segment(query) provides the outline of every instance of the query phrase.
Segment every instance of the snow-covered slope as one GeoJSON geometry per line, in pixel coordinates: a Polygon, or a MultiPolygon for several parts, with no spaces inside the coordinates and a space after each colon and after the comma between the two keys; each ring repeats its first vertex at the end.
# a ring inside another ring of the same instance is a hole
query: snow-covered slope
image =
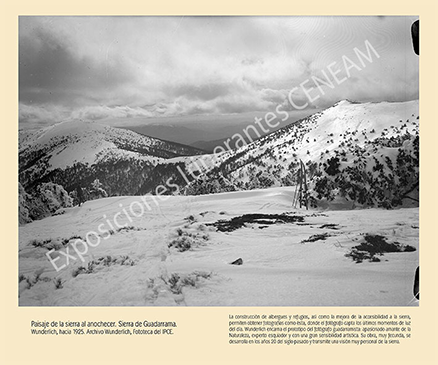
{"type": "Polygon", "coordinates": [[[139,179],[132,189],[123,189],[123,183],[119,178],[112,182],[110,175],[124,175],[133,176],[133,171],[144,177],[154,166],[168,158],[184,155],[197,155],[200,151],[190,147],[141,135],[131,131],[101,125],[89,122],[63,122],[32,133],[25,131],[20,131],[20,146],[19,151],[20,173],[20,181],[26,189],[31,189],[42,182],[52,181],[62,185],[69,191],[74,184],[88,183],[96,178],[100,179],[111,194],[129,193],[134,194],[142,183],[139,179]]]}
{"type": "Polygon", "coordinates": [[[192,197],[174,196],[156,202],[147,196],[150,211],[144,207],[144,214],[140,214],[141,197],[113,197],[87,202],[81,207],[67,208],[65,214],[30,223],[20,228],[19,243],[19,305],[44,306],[170,306],[177,305],[200,306],[394,306],[418,305],[413,296],[413,283],[415,270],[418,265],[418,208],[405,208],[394,210],[372,209],[348,211],[309,211],[291,208],[294,188],[271,188],[258,190],[192,197]],[[363,243],[367,235],[375,235],[409,250],[379,254],[374,261],[366,260],[356,264],[349,255],[354,247],[363,243]],[[229,222],[246,214],[265,214],[265,219],[255,219],[225,233],[211,225],[221,220],[229,222]],[[86,249],[82,244],[77,244],[78,251],[83,253],[84,263],[80,260],[73,247],[79,237],[86,241],[87,232],[92,245],[86,249]],[[45,255],[52,249],[51,256],[59,267],[65,266],[57,272],[45,255]],[[298,220],[281,223],[268,217],[292,217],[298,220]],[[125,228],[118,229],[113,219],[118,214],[118,223],[125,228]],[[101,241],[97,245],[97,236],[88,232],[98,232],[101,241]],[[229,264],[240,258],[243,265],[229,264]],[[122,209],[126,209],[131,219],[124,215],[122,209]],[[76,259],[65,256],[66,251],[76,259]],[[112,233],[108,221],[114,226],[112,233]],[[130,213],[132,207],[137,217],[130,213]]]}
{"type": "Polygon", "coordinates": [[[328,193],[338,188],[343,197],[360,204],[397,206],[404,198],[404,191],[394,192],[402,185],[408,190],[418,185],[418,141],[419,129],[418,100],[405,102],[357,103],[344,100],[323,111],[285,127],[235,151],[224,154],[219,160],[217,167],[189,185],[186,190],[187,194],[209,193],[205,188],[214,184],[220,176],[226,182],[225,191],[230,189],[230,185],[243,190],[273,186],[282,186],[295,185],[300,159],[305,163],[309,179],[312,185],[315,200],[330,200],[335,198],[328,193]],[[367,201],[359,197],[361,189],[369,195],[376,195],[380,198],[375,201],[367,201]]]}

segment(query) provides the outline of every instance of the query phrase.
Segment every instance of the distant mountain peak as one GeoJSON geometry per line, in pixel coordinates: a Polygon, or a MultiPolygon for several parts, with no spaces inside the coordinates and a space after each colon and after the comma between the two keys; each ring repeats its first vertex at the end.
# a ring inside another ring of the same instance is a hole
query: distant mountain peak
{"type": "MultiPolygon", "coordinates": [[[[142,135],[132,131],[103,125],[94,122],[77,121],[59,123],[34,132],[24,131],[20,133],[19,162],[19,179],[25,189],[32,189],[41,183],[50,181],[62,185],[68,190],[78,182],[88,183],[96,178],[100,179],[111,194],[129,193],[129,187],[133,181],[139,181],[159,163],[163,162],[167,159],[182,156],[198,155],[202,152],[195,148],[142,135]],[[110,174],[116,174],[117,178],[111,177],[110,174]],[[132,176],[135,172],[139,176],[132,176]]],[[[131,194],[138,189],[140,182],[136,182],[137,186],[132,190],[131,194]]]]}

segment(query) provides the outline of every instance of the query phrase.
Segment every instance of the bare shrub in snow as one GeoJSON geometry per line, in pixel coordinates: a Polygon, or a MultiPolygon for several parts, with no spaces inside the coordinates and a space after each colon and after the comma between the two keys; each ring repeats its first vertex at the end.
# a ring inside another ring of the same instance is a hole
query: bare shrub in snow
{"type": "Polygon", "coordinates": [[[172,273],[169,278],[162,277],[161,279],[166,283],[173,294],[181,294],[184,287],[198,287],[199,283],[204,280],[207,280],[211,278],[212,274],[211,272],[195,271],[189,274],[184,274],[172,273]]]}
{"type": "Polygon", "coordinates": [[[176,233],[177,237],[171,241],[168,245],[169,248],[176,248],[180,252],[188,251],[192,248],[203,244],[204,242],[209,240],[210,236],[206,233],[199,232],[192,233],[184,230],[180,228],[177,228],[176,233]]]}
{"type": "Polygon", "coordinates": [[[80,266],[73,271],[71,276],[76,277],[81,274],[91,274],[96,272],[104,268],[116,265],[125,266],[134,266],[136,262],[127,255],[121,256],[114,256],[108,255],[93,260],[89,262],[86,268],[84,266],[80,266]]]}

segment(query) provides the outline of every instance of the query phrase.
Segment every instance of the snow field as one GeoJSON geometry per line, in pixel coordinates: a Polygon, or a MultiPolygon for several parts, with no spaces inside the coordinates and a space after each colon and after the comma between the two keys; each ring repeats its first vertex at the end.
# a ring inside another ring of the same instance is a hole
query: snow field
{"type": "Polygon", "coordinates": [[[193,306],[398,306],[417,305],[412,296],[413,276],[418,263],[418,208],[407,208],[392,210],[373,209],[342,211],[322,211],[293,209],[291,205],[294,187],[288,187],[198,196],[174,196],[153,205],[139,217],[119,215],[118,223],[128,226],[103,235],[98,246],[89,248],[84,255],[84,261],[71,259],[68,266],[57,272],[46,256],[48,248],[29,245],[32,240],[62,242],[52,256],[59,255],[58,265],[66,259],[58,252],[70,246],[70,254],[74,253],[72,246],[74,239],[62,244],[71,237],[78,236],[84,238],[88,231],[98,232],[99,225],[109,230],[108,221],[135,201],[142,201],[137,197],[113,197],[87,202],[81,207],[67,208],[65,214],[46,218],[20,227],[19,246],[19,301],[20,305],[41,306],[164,306],[184,305],[193,306]],[[357,264],[344,255],[361,242],[365,234],[378,234],[386,237],[390,243],[396,241],[417,248],[414,252],[386,253],[380,257],[381,262],[357,264]],[[250,223],[231,232],[220,232],[207,224],[250,213],[279,214],[285,213],[304,216],[303,223],[267,224],[250,223]],[[183,250],[169,244],[184,237],[189,247],[183,250]],[[325,233],[327,238],[305,243],[310,237],[325,233]],[[237,258],[242,258],[244,265],[230,265],[237,258]]]}

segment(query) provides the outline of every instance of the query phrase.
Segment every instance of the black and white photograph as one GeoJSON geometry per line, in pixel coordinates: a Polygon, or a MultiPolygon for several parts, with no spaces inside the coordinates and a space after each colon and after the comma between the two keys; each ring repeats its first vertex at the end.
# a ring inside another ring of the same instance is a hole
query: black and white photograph
{"type": "Polygon", "coordinates": [[[419,256],[420,117],[419,108],[419,16],[22,16],[18,20],[18,235],[18,305],[34,307],[159,306],[220,307],[419,306],[420,269],[419,256]]]}

